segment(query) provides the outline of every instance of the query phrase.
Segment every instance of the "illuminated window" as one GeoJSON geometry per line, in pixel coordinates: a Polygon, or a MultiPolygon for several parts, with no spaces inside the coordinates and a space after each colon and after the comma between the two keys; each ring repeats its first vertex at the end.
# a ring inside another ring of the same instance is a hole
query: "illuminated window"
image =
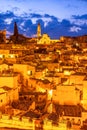
{"type": "Polygon", "coordinates": [[[28,70],[27,73],[28,75],[32,75],[32,71],[30,70],[28,70]]]}
{"type": "Polygon", "coordinates": [[[3,58],[3,56],[4,55],[0,54],[0,58],[3,58]]]}

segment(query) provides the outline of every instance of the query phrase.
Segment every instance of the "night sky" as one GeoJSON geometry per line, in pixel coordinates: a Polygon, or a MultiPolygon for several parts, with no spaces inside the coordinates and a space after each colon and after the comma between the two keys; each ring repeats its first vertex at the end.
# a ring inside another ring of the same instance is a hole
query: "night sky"
{"type": "Polygon", "coordinates": [[[76,36],[83,35],[87,34],[87,0],[0,0],[0,30],[6,29],[7,31],[7,36],[12,35],[13,33],[14,22],[16,21],[18,26],[19,33],[20,33],[28,37],[34,37],[36,36],[37,24],[40,23],[42,28],[42,34],[45,33],[47,33],[51,38],[55,38],[57,39],[61,36],[76,36]]]}

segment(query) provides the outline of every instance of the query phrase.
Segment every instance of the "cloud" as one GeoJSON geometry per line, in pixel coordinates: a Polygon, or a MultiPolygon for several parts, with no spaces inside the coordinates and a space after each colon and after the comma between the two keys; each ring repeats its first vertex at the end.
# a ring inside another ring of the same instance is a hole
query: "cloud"
{"type": "Polygon", "coordinates": [[[45,28],[49,23],[50,22],[53,20],[51,18],[47,18],[43,17],[39,19],[37,18],[32,18],[32,23],[35,24],[36,24],[38,20],[42,20],[44,23],[45,28]]]}
{"type": "Polygon", "coordinates": [[[23,22],[19,25],[23,27],[25,24],[25,22],[23,22]]]}
{"type": "Polygon", "coordinates": [[[31,13],[30,16],[32,18],[42,18],[42,15],[34,13],[31,13]]]}
{"type": "Polygon", "coordinates": [[[70,32],[77,32],[77,33],[82,29],[79,27],[74,26],[70,28],[70,32]]]}
{"type": "Polygon", "coordinates": [[[12,33],[8,31],[6,31],[6,35],[9,35],[7,36],[12,35],[12,33]]]}
{"type": "Polygon", "coordinates": [[[37,24],[36,23],[38,19],[39,18],[32,18],[32,20],[31,20],[33,24],[37,24]]]}
{"type": "Polygon", "coordinates": [[[4,20],[6,23],[7,24],[11,24],[11,23],[13,19],[12,18],[8,18],[4,20]]]}
{"type": "Polygon", "coordinates": [[[44,22],[44,27],[46,27],[49,23],[50,22],[53,20],[50,18],[44,18],[42,19],[44,22]]]}
{"type": "Polygon", "coordinates": [[[47,14],[43,15],[39,14],[32,13],[34,14],[30,14],[31,19],[33,24],[36,24],[38,20],[40,21],[41,19],[44,23],[45,28],[49,23],[50,22],[52,21],[53,16],[51,16],[47,14]]]}
{"type": "Polygon", "coordinates": [[[87,20],[77,19],[73,19],[72,18],[71,23],[79,26],[83,26],[84,24],[87,25],[87,20]]]}
{"type": "Polygon", "coordinates": [[[37,37],[37,34],[34,34],[30,37],[37,37]]]}
{"type": "Polygon", "coordinates": [[[71,24],[80,26],[81,27],[85,25],[86,27],[87,23],[87,14],[82,15],[78,16],[80,15],[73,15],[71,19],[70,20],[71,24]]]}
{"type": "Polygon", "coordinates": [[[70,27],[71,25],[69,20],[65,19],[64,18],[61,22],[61,25],[66,27],[70,27]]]}
{"type": "MultiPolygon", "coordinates": [[[[14,12],[7,10],[9,11],[2,13],[4,12],[0,12],[0,30],[6,29],[7,31],[7,35],[9,36],[13,34],[14,26],[14,22],[17,22],[19,33],[23,34],[29,37],[35,37],[37,32],[37,26],[39,22],[41,25],[41,30],[42,34],[45,33],[47,33],[51,38],[55,38],[57,39],[61,36],[73,36],[82,35],[87,33],[87,16],[86,14],[79,16],[75,15],[70,19],[62,19],[60,22],[59,18],[56,17],[52,15],[47,14],[33,13],[25,13],[21,15],[17,16],[14,12]]],[[[15,9],[16,11],[16,8],[15,9]]]]}
{"type": "Polygon", "coordinates": [[[0,18],[3,19],[10,18],[14,18],[15,17],[14,13],[8,10],[9,11],[3,12],[0,13],[0,18]]]}
{"type": "Polygon", "coordinates": [[[73,15],[72,18],[75,19],[87,19],[87,14],[83,14],[85,15],[73,15]]]}

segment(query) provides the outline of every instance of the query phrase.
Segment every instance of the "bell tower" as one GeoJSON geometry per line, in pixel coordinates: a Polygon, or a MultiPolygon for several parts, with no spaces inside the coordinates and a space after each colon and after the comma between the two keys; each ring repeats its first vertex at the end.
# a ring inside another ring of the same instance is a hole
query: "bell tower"
{"type": "Polygon", "coordinates": [[[39,38],[41,35],[41,28],[40,23],[38,23],[37,30],[37,37],[39,38]]]}
{"type": "Polygon", "coordinates": [[[14,24],[14,36],[18,36],[18,28],[16,22],[14,24]]]}

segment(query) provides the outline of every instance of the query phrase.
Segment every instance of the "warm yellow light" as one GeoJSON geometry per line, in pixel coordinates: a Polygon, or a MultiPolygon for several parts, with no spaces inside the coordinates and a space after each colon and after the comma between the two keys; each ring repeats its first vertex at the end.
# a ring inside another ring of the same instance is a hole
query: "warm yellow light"
{"type": "Polygon", "coordinates": [[[69,76],[71,74],[70,71],[66,71],[68,70],[64,71],[64,75],[68,75],[69,76]]]}
{"type": "Polygon", "coordinates": [[[56,52],[58,52],[61,56],[61,51],[60,50],[56,50],[56,52]]]}
{"type": "Polygon", "coordinates": [[[61,59],[60,61],[59,59],[59,63],[62,63],[61,59]]]}
{"type": "Polygon", "coordinates": [[[58,72],[61,70],[58,68],[56,68],[55,71],[58,72]]]}
{"type": "Polygon", "coordinates": [[[52,96],[52,92],[54,91],[50,90],[49,91],[49,95],[52,96]]]}
{"type": "Polygon", "coordinates": [[[3,58],[3,56],[4,55],[0,54],[0,58],[3,58]]]}
{"type": "Polygon", "coordinates": [[[12,54],[10,54],[10,58],[14,58],[14,55],[12,54]]]}
{"type": "Polygon", "coordinates": [[[29,75],[31,75],[31,70],[28,70],[27,73],[29,75]]]}
{"type": "Polygon", "coordinates": [[[38,88],[39,92],[40,92],[44,93],[46,90],[40,87],[39,86],[39,90],[38,88]]]}
{"type": "Polygon", "coordinates": [[[85,101],[81,100],[81,103],[84,104],[84,102],[85,101]]]}

